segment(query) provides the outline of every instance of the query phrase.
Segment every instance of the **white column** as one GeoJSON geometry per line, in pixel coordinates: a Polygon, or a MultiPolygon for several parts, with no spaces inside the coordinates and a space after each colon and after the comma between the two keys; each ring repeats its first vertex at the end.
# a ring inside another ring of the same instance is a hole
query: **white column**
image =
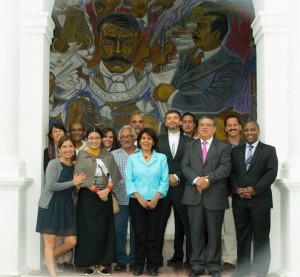
{"type": "Polygon", "coordinates": [[[38,206],[38,202],[44,181],[43,164],[43,151],[46,146],[48,141],[47,137],[49,117],[49,69],[50,47],[54,26],[51,16],[54,0],[22,0],[20,4],[21,8],[20,37],[20,65],[21,71],[20,82],[21,86],[20,91],[20,100],[22,104],[20,107],[20,125],[19,129],[22,136],[19,141],[20,145],[20,153],[26,162],[28,175],[34,179],[33,185],[29,189],[28,194],[26,224],[26,242],[27,246],[25,256],[23,257],[29,270],[33,269],[38,270],[43,262],[43,257],[40,234],[35,231],[36,225],[38,206]]]}
{"type": "Polygon", "coordinates": [[[0,44],[0,82],[1,86],[0,93],[0,174],[0,223],[1,221],[0,236],[1,240],[0,247],[0,276],[13,276],[18,275],[25,270],[25,237],[24,222],[26,206],[26,191],[31,181],[30,179],[26,178],[26,168],[25,163],[20,157],[18,141],[21,135],[19,131],[19,108],[20,104],[19,97],[20,81],[19,83],[20,70],[19,47],[19,21],[18,4],[13,4],[9,1],[5,1],[1,4],[2,12],[0,19],[0,33],[2,40],[0,44]]]}
{"type": "MultiPolygon", "coordinates": [[[[300,276],[299,250],[300,248],[300,228],[298,211],[300,210],[300,150],[299,139],[300,135],[299,120],[300,116],[299,101],[300,52],[299,51],[300,38],[299,27],[299,13],[300,5],[299,1],[293,0],[289,0],[289,24],[288,41],[287,72],[288,88],[287,92],[288,100],[288,117],[286,122],[288,138],[285,142],[288,153],[286,158],[282,165],[281,178],[278,188],[281,190],[282,214],[281,224],[282,230],[282,267],[280,273],[281,276],[290,277],[300,276]]],[[[278,125],[278,130],[282,129],[278,125]]],[[[279,138],[282,133],[280,130],[279,138]]]]}
{"type": "MultiPolygon", "coordinates": [[[[257,57],[257,105],[258,119],[261,129],[260,137],[261,141],[276,147],[280,167],[287,154],[286,142],[288,139],[288,128],[287,124],[288,119],[287,98],[287,62],[288,57],[287,52],[288,24],[288,19],[286,1],[274,0],[275,1],[261,0],[253,0],[256,17],[252,24],[253,34],[255,40],[257,57]]],[[[282,259],[282,252],[281,247],[285,242],[281,240],[281,235],[282,227],[280,222],[281,218],[281,213],[280,192],[274,185],[272,189],[274,206],[271,212],[271,231],[270,235],[271,245],[271,259],[270,272],[280,271],[282,259]]],[[[277,178],[280,178],[280,172],[277,178]]]]}

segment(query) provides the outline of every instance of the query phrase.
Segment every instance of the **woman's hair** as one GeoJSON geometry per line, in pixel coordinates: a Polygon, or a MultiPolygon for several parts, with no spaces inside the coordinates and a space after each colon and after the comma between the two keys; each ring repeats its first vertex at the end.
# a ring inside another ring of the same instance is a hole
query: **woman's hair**
{"type": "Polygon", "coordinates": [[[103,136],[102,132],[99,128],[95,127],[91,127],[93,128],[89,128],[86,133],[86,138],[88,138],[90,133],[95,132],[97,132],[100,136],[102,140],[103,136]]]}
{"type": "Polygon", "coordinates": [[[65,135],[67,133],[66,129],[63,124],[59,123],[54,123],[50,126],[48,134],[48,138],[52,141],[53,141],[52,134],[53,127],[54,128],[59,129],[63,131],[64,131],[65,135]]]}
{"type": "MultiPolygon", "coordinates": [[[[116,132],[113,128],[107,127],[103,128],[102,131],[103,136],[102,138],[106,136],[106,135],[109,131],[112,132],[113,137],[113,141],[112,146],[110,150],[110,151],[114,150],[118,148],[118,140],[116,132]]],[[[102,139],[101,147],[103,147],[103,141],[102,139]]]]}
{"type": "Polygon", "coordinates": [[[74,145],[72,146],[76,147],[75,143],[71,137],[69,136],[63,136],[63,138],[62,136],[58,142],[58,149],[62,147],[63,143],[69,140],[74,145]]]}
{"type": "Polygon", "coordinates": [[[141,148],[140,143],[140,141],[143,135],[144,134],[146,133],[148,135],[153,139],[154,143],[154,145],[153,145],[151,150],[157,150],[158,138],[155,132],[152,128],[147,128],[149,127],[141,129],[139,133],[138,132],[137,141],[137,147],[140,148],[141,148]]]}

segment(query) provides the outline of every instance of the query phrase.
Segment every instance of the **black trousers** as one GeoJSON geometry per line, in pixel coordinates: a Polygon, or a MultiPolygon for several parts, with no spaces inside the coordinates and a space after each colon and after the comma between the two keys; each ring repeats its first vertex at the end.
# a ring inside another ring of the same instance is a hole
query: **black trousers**
{"type": "Polygon", "coordinates": [[[132,217],[132,222],[134,230],[135,236],[135,259],[136,267],[144,268],[146,261],[147,263],[147,269],[158,269],[159,265],[159,245],[158,236],[159,232],[158,225],[162,212],[162,207],[161,200],[158,201],[157,206],[153,209],[146,209],[140,205],[138,201],[134,198],[129,198],[129,210],[132,217]]]}
{"type": "MultiPolygon", "coordinates": [[[[164,262],[163,261],[163,257],[162,253],[163,249],[164,239],[165,230],[170,216],[172,207],[174,208],[174,215],[176,214],[177,218],[180,222],[183,227],[183,231],[186,238],[186,245],[187,251],[186,255],[188,260],[189,260],[192,253],[191,238],[188,214],[186,205],[182,204],[182,198],[181,200],[182,194],[181,196],[173,195],[169,195],[162,199],[162,203],[163,209],[161,219],[159,223],[159,237],[160,259],[160,263],[164,262]]],[[[182,250],[183,242],[183,236],[181,236],[182,239],[176,240],[176,248],[174,240],[174,249],[175,250],[174,257],[179,259],[183,259],[183,254],[182,250]],[[179,249],[179,253],[175,251],[179,249]],[[181,252],[180,250],[181,247],[181,252]]],[[[176,233],[175,236],[176,238],[176,233]]]]}
{"type": "Polygon", "coordinates": [[[251,275],[251,271],[255,271],[262,275],[267,275],[269,268],[271,258],[269,234],[270,232],[270,208],[236,207],[233,210],[237,239],[237,271],[246,275],[251,275]],[[252,238],[254,247],[253,260],[253,268],[251,268],[251,244],[252,238]]]}

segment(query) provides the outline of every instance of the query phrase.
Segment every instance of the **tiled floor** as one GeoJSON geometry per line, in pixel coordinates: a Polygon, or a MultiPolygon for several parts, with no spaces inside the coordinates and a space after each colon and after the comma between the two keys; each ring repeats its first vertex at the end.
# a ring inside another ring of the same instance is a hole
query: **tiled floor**
{"type": "MultiPolygon", "coordinates": [[[[172,257],[173,251],[173,241],[166,241],[164,247],[164,266],[159,269],[159,277],[180,277],[189,275],[190,269],[185,269],[180,265],[176,265],[176,267],[168,266],[166,265],[166,261],[172,257]]],[[[45,267],[39,271],[33,271],[28,274],[22,277],[31,277],[36,276],[43,277],[47,277],[49,276],[45,267]]],[[[57,274],[60,276],[66,276],[70,277],[75,276],[84,276],[81,269],[76,271],[68,271],[57,274]]],[[[122,272],[112,272],[112,276],[126,277],[129,276],[131,277],[135,275],[127,268],[127,270],[122,272]]],[[[222,272],[222,277],[231,277],[232,272],[222,272]]],[[[268,277],[278,277],[278,275],[274,274],[269,274],[268,277]]],[[[143,276],[150,276],[145,269],[143,276]]],[[[105,276],[104,275],[96,274],[95,277],[105,276]]],[[[204,275],[205,277],[209,277],[211,275],[204,275]]]]}

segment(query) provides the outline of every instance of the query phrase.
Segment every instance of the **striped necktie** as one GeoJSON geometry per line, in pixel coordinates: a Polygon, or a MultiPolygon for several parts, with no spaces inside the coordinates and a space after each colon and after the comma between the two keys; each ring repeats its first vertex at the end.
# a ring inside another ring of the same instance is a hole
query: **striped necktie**
{"type": "Polygon", "coordinates": [[[253,147],[254,146],[250,145],[248,147],[249,151],[248,149],[248,154],[245,162],[246,166],[247,171],[248,170],[253,156],[253,152],[252,151],[253,147]]]}

